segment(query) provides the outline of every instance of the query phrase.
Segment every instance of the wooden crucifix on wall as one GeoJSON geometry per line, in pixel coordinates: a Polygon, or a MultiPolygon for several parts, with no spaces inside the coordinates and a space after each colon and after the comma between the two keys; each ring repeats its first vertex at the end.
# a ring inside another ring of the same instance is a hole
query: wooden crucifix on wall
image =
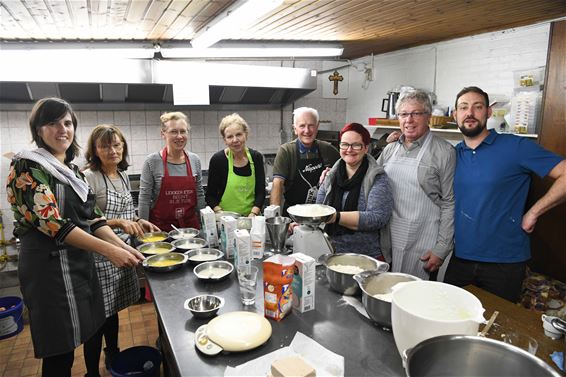
{"type": "Polygon", "coordinates": [[[343,76],[340,75],[338,71],[334,71],[334,73],[333,74],[329,76],[329,80],[333,82],[333,94],[336,95],[338,94],[338,83],[341,81],[343,81],[343,76]]]}

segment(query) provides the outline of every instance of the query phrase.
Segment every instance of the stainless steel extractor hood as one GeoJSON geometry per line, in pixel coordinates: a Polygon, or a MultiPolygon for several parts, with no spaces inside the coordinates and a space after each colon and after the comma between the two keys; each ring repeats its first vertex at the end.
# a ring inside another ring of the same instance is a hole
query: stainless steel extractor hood
{"type": "Polygon", "coordinates": [[[292,102],[316,89],[316,71],[300,68],[276,67],[252,65],[185,61],[117,60],[109,61],[37,61],[13,62],[11,67],[4,67],[0,73],[0,102],[4,104],[30,103],[47,96],[59,96],[74,104],[167,104],[183,106],[190,105],[229,105],[236,104],[281,106],[292,102]]]}

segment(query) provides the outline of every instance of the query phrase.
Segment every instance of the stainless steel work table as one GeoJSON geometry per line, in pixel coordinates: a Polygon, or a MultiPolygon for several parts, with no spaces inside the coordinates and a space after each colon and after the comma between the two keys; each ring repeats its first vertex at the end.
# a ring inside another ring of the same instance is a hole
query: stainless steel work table
{"type": "Polygon", "coordinates": [[[215,294],[226,299],[225,305],[218,314],[242,310],[247,310],[263,313],[263,295],[262,278],[258,276],[258,283],[255,306],[247,309],[241,304],[236,273],[232,273],[228,279],[214,283],[203,283],[194,276],[191,265],[187,265],[181,269],[165,273],[145,272],[153,295],[160,328],[160,339],[166,374],[172,376],[222,376],[227,365],[234,367],[283,347],[288,346],[298,331],[310,337],[329,350],[345,357],[345,376],[401,376],[405,375],[392,333],[384,330],[358,313],[353,307],[338,302],[341,295],[329,289],[323,266],[317,267],[316,297],[315,310],[304,313],[294,312],[279,322],[270,320],[273,330],[271,338],[263,345],[253,350],[240,353],[224,353],[214,356],[205,356],[196,349],[194,343],[194,333],[198,327],[210,321],[195,319],[183,306],[185,300],[199,294],[215,294]]]}

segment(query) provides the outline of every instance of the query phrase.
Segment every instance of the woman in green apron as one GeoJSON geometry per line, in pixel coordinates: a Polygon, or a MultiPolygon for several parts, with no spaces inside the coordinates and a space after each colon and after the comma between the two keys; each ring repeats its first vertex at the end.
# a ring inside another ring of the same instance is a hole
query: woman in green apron
{"type": "Polygon", "coordinates": [[[243,216],[252,216],[259,215],[265,199],[265,174],[262,154],[245,146],[249,133],[249,127],[242,117],[235,113],[223,118],[219,126],[219,130],[227,147],[213,155],[209,163],[209,174],[207,188],[205,197],[207,205],[211,207],[215,212],[225,211],[236,212],[243,216]]]}
{"type": "Polygon", "coordinates": [[[76,116],[67,102],[57,98],[47,98],[38,101],[32,110],[29,124],[33,140],[39,148],[32,151],[23,151],[15,155],[9,171],[7,186],[7,197],[18,223],[15,232],[21,241],[18,272],[23,299],[29,311],[30,325],[35,357],[43,359],[42,376],[66,377],[71,375],[75,348],[91,339],[99,330],[105,319],[102,292],[97,278],[92,251],[105,256],[117,267],[134,267],[143,257],[140,253],[125,244],[107,225],[101,211],[95,205],[95,198],[79,169],[70,163],[78,154],[79,148],[75,138],[77,123],[76,116]]]}

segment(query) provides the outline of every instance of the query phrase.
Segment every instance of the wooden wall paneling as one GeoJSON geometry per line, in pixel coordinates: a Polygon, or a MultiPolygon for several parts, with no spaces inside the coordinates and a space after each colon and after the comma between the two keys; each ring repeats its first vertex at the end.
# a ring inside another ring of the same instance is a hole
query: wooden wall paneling
{"type": "MultiPolygon", "coordinates": [[[[551,24],[544,91],[542,118],[538,141],[544,147],[566,158],[566,21],[559,21],[551,24]]],[[[532,235],[532,251],[533,257],[530,264],[533,269],[547,274],[566,283],[566,202],[541,216],[532,235]]],[[[529,198],[529,206],[545,193],[554,181],[548,178],[543,180],[534,177],[529,198]]]]}

